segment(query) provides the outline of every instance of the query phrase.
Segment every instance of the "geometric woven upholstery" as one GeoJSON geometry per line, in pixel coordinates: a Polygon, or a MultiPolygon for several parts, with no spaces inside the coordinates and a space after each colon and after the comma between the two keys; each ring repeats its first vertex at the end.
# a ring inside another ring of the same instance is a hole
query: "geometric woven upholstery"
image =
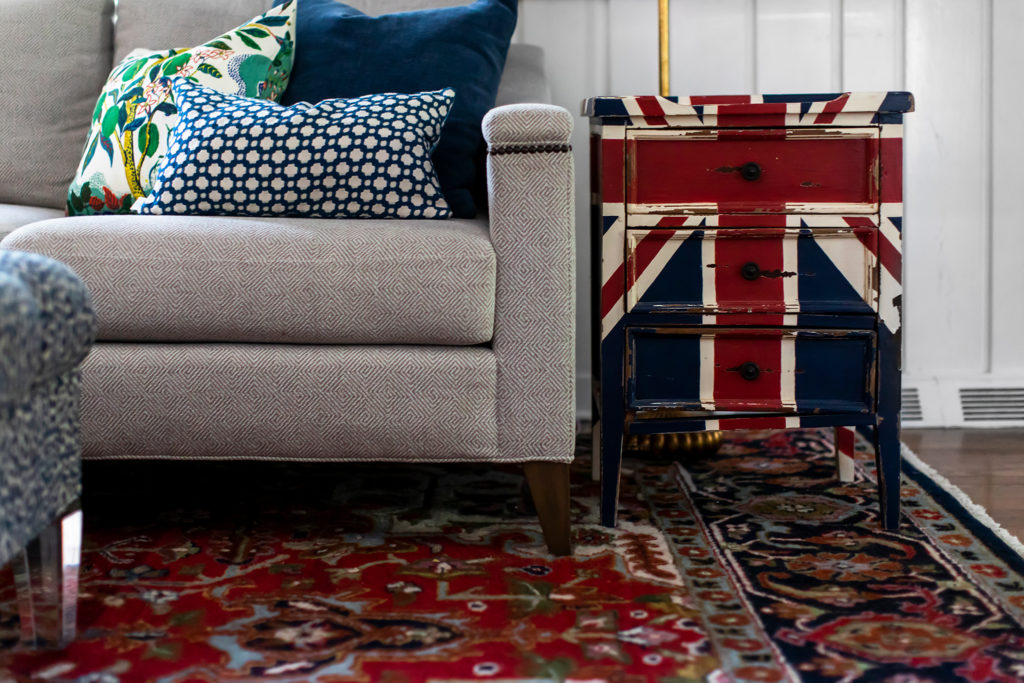
{"type": "Polygon", "coordinates": [[[88,352],[97,330],[88,295],[81,282],[65,266],[39,255],[0,251],[0,457],[0,566],[6,563],[57,518],[81,493],[79,419],[80,374],[76,366],[88,352]]]}
{"type": "Polygon", "coordinates": [[[447,461],[498,462],[495,409],[495,360],[491,349],[480,347],[325,345],[98,343],[82,367],[84,386],[82,413],[84,458],[139,458],[442,462],[447,461]]]}
{"type": "Polygon", "coordinates": [[[138,341],[468,345],[489,342],[493,334],[495,295],[495,257],[485,220],[397,220],[194,217],[129,215],[80,217],[39,222],[11,234],[2,246],[41,253],[71,265],[90,289],[99,319],[101,340],[138,341]]]}
{"type": "Polygon", "coordinates": [[[564,108],[540,104],[519,104],[495,108],[483,119],[483,132],[490,151],[487,180],[489,197],[491,238],[498,262],[494,340],[492,345],[497,360],[499,449],[504,457],[513,453],[524,460],[568,462],[572,459],[575,418],[575,224],[573,158],[568,145],[573,125],[572,117],[564,108]]]}

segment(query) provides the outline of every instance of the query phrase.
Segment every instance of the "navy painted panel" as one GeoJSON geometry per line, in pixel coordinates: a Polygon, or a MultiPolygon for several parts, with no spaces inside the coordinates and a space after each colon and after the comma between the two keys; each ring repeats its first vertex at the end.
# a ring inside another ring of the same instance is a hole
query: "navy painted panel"
{"type": "Polygon", "coordinates": [[[870,391],[874,353],[874,337],[866,335],[851,336],[840,339],[799,335],[796,340],[796,368],[795,385],[798,410],[826,410],[844,412],[868,412],[874,410],[874,399],[870,391]]]}
{"type": "Polygon", "coordinates": [[[628,368],[627,403],[631,409],[641,404],[658,403],[669,397],[677,399],[676,404],[688,403],[690,408],[700,409],[699,393],[700,385],[699,372],[700,354],[699,335],[652,334],[650,329],[627,329],[627,343],[629,350],[630,367],[628,368]]]}

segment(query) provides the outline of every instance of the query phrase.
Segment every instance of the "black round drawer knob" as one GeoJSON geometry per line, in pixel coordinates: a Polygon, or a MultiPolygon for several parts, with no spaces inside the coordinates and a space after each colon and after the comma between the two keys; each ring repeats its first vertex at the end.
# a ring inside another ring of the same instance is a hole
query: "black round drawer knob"
{"type": "Polygon", "coordinates": [[[753,262],[748,262],[742,266],[741,273],[742,277],[746,280],[752,281],[756,280],[760,277],[761,271],[757,263],[753,262]]]}
{"type": "Polygon", "coordinates": [[[755,362],[746,362],[741,365],[739,369],[741,377],[745,380],[750,381],[756,380],[760,374],[760,369],[755,362]]]}
{"type": "Polygon", "coordinates": [[[740,172],[743,178],[748,181],[755,181],[760,178],[762,171],[761,167],[756,162],[750,162],[745,164],[740,168],[740,172]]]}

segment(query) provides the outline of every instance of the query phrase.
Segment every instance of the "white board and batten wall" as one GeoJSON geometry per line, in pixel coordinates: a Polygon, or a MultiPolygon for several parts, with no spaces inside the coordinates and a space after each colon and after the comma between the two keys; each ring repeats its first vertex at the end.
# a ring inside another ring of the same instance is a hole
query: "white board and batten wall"
{"type": "MultiPolygon", "coordinates": [[[[672,94],[722,94],[905,90],[915,93],[917,110],[905,117],[904,370],[904,426],[1024,426],[1024,126],[1019,122],[1024,108],[1024,0],[670,0],[672,94]]],[[[655,94],[657,87],[657,0],[522,0],[516,41],[543,45],[555,102],[578,115],[581,100],[591,95],[655,94]]],[[[581,417],[590,414],[589,211],[587,121],[578,117],[573,140],[577,166],[578,310],[578,407],[581,417]]]]}

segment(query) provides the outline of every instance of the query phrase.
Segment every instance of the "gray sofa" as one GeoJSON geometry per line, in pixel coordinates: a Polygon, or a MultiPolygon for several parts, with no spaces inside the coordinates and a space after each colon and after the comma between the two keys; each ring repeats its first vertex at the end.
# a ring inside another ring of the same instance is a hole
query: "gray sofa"
{"type": "MultiPolygon", "coordinates": [[[[0,0],[6,19],[0,27],[0,58],[27,68],[0,70],[0,92],[30,89],[0,111],[0,233],[9,232],[0,247],[45,254],[71,265],[91,291],[99,322],[98,342],[83,367],[82,433],[84,458],[271,459],[276,460],[524,463],[550,549],[568,552],[568,469],[574,447],[574,324],[573,167],[568,145],[573,120],[566,110],[549,105],[540,49],[516,44],[510,54],[497,106],[485,120],[489,213],[472,220],[432,221],[123,216],[59,217],[97,95],[111,66],[132,49],[195,45],[267,9],[271,0],[120,0],[114,25],[109,0],[0,0]],[[44,65],[34,63],[44,50],[50,52],[44,65]]],[[[349,3],[372,13],[454,4],[459,0],[367,0],[349,3]]]]}

